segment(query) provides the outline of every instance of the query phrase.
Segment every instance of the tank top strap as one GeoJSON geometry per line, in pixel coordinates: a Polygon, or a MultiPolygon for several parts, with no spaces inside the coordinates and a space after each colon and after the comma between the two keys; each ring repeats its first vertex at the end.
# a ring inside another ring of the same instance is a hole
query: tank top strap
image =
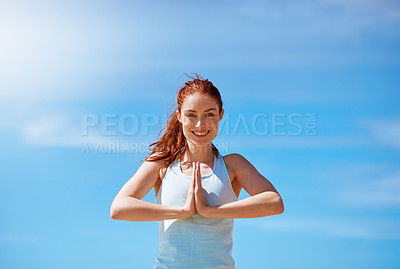
{"type": "Polygon", "coordinates": [[[230,186],[227,188],[230,189],[235,199],[238,200],[238,198],[235,192],[231,183],[230,177],[228,172],[227,167],[224,160],[223,159],[223,155],[219,154],[217,170],[216,173],[221,179],[226,186],[230,186]]]}
{"type": "Polygon", "coordinates": [[[168,167],[164,176],[163,180],[167,178],[169,174],[173,173],[177,176],[179,171],[176,169],[180,169],[179,159],[177,159],[173,161],[168,167]]]}
{"type": "Polygon", "coordinates": [[[175,173],[173,174],[178,175],[181,173],[179,173],[181,168],[180,167],[180,159],[177,159],[175,160],[170,164],[168,168],[170,173],[175,173]]]}
{"type": "Polygon", "coordinates": [[[215,164],[215,169],[214,173],[224,179],[227,177],[229,178],[229,175],[228,175],[225,163],[223,159],[223,155],[219,153],[218,154],[218,158],[215,158],[216,163],[215,164]]]}

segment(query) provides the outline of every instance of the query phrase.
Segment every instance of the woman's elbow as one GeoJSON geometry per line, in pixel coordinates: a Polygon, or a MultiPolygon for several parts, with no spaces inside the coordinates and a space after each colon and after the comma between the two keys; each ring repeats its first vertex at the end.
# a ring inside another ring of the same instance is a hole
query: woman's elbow
{"type": "Polygon", "coordinates": [[[118,220],[119,220],[120,212],[121,210],[119,208],[117,203],[115,202],[117,201],[113,201],[113,202],[110,208],[110,215],[111,219],[118,220]]]}
{"type": "Polygon", "coordinates": [[[110,215],[111,219],[116,220],[118,219],[117,211],[115,209],[111,208],[110,213],[110,215]]]}
{"type": "Polygon", "coordinates": [[[282,198],[281,198],[279,194],[279,197],[278,197],[276,202],[277,206],[277,214],[281,214],[284,213],[284,206],[282,198]]]}
{"type": "Polygon", "coordinates": [[[283,201],[280,195],[278,194],[277,194],[274,200],[273,205],[274,205],[273,207],[274,215],[276,215],[284,213],[284,206],[283,201]]]}

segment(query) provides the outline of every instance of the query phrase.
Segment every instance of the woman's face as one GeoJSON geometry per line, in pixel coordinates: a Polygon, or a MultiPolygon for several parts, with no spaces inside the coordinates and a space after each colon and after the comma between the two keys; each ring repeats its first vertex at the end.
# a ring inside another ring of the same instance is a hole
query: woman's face
{"type": "Polygon", "coordinates": [[[189,143],[200,145],[210,144],[217,135],[218,133],[218,124],[223,116],[224,110],[219,111],[218,104],[215,98],[209,95],[199,94],[196,93],[185,98],[181,107],[181,111],[177,111],[177,116],[183,127],[183,133],[189,143]]]}

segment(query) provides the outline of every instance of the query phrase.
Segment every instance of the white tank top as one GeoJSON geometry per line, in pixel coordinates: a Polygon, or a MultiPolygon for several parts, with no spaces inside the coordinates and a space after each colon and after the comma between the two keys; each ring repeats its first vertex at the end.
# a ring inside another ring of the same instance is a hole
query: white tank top
{"type": "MultiPolygon", "coordinates": [[[[158,222],[159,230],[159,247],[160,251],[155,259],[156,263],[154,267],[156,269],[166,268],[171,269],[175,268],[228,269],[235,269],[235,263],[232,257],[232,236],[234,219],[222,218],[206,218],[196,213],[190,217],[185,219],[163,220],[158,222]]],[[[209,205],[220,205],[238,200],[233,190],[227,170],[221,154],[218,159],[214,154],[214,167],[211,173],[202,177],[202,184],[207,201],[209,205]]],[[[180,207],[185,204],[191,177],[183,173],[180,167],[180,160],[179,159],[171,163],[166,172],[159,190],[156,197],[156,203],[174,207],[180,207]]]]}

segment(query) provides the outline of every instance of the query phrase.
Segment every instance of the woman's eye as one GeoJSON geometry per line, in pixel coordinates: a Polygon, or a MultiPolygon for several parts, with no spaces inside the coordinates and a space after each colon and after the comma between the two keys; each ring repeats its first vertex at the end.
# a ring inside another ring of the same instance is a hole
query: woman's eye
{"type": "MultiPolygon", "coordinates": [[[[208,117],[212,117],[216,115],[213,113],[208,113],[204,116],[208,117]]],[[[196,114],[186,114],[186,117],[196,117],[196,114]]]]}

